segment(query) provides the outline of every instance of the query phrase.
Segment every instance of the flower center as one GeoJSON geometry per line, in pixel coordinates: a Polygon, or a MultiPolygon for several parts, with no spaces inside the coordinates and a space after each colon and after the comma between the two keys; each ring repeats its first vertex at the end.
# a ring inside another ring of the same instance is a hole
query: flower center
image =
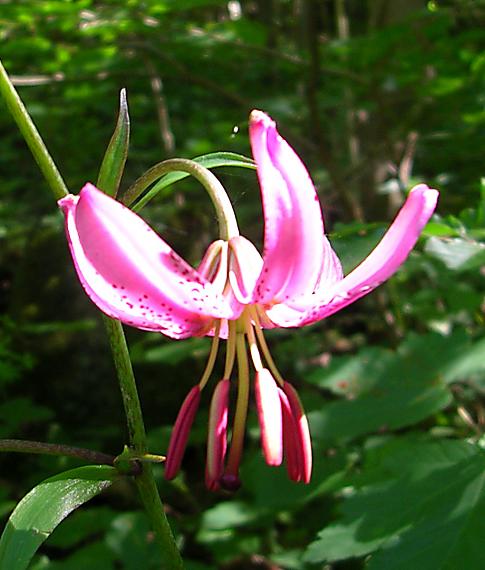
{"type": "MultiPolygon", "coordinates": [[[[234,368],[237,360],[237,393],[228,458],[225,467],[222,458],[215,462],[218,466],[209,474],[207,483],[213,489],[219,485],[232,490],[240,486],[238,472],[242,454],[249,401],[250,385],[250,362],[256,375],[268,368],[281,387],[284,382],[273,361],[262,331],[260,321],[260,308],[251,302],[251,297],[262,266],[261,257],[252,243],[242,236],[236,236],[227,242],[222,240],[215,241],[209,247],[198,269],[201,274],[209,280],[219,293],[224,295],[231,303],[238,303],[242,305],[242,311],[238,319],[232,321],[215,319],[212,331],[214,337],[206,368],[199,384],[201,390],[205,387],[213,370],[219,345],[219,338],[227,338],[225,364],[222,382],[231,380],[234,368]]],[[[222,414],[221,407],[215,402],[211,408],[216,413],[222,414]]],[[[213,399],[219,398],[223,391],[219,390],[214,393],[213,399]]],[[[217,420],[211,417],[210,426],[217,426],[217,420]]],[[[210,452],[222,446],[209,445],[210,452]]],[[[208,458],[208,466],[213,463],[213,458],[208,458]]]]}
{"type": "Polygon", "coordinates": [[[228,241],[219,240],[212,243],[207,250],[198,270],[236,310],[237,318],[233,320],[215,319],[208,323],[206,333],[213,336],[212,343],[206,367],[199,383],[189,393],[182,407],[173,430],[167,458],[166,477],[171,479],[178,470],[190,427],[200,400],[200,394],[209,381],[215,365],[221,338],[227,340],[223,376],[214,389],[210,407],[206,470],[206,484],[211,490],[224,489],[233,491],[240,487],[239,470],[243,449],[251,386],[250,369],[254,369],[254,389],[264,457],[268,465],[280,465],[285,454],[288,471],[292,480],[309,482],[311,470],[311,452],[307,421],[295,391],[281,376],[270,353],[262,328],[266,318],[264,308],[253,302],[252,298],[262,267],[262,260],[254,245],[242,236],[235,236],[228,241]],[[227,440],[231,386],[235,387],[235,403],[228,451],[227,440]],[[237,367],[237,380],[233,372],[237,367]]]}

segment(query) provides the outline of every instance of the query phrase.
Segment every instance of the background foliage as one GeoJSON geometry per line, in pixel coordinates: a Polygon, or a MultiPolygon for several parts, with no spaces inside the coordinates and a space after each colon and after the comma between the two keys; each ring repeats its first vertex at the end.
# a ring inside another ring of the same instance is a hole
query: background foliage
{"type": "MultiPolygon", "coordinates": [[[[419,246],[398,275],[372,295],[318,325],[297,331],[276,331],[268,338],[281,371],[298,386],[309,412],[317,466],[309,487],[289,483],[284,472],[263,466],[253,414],[243,468],[243,488],[234,496],[209,494],[203,484],[207,404],[200,409],[181,477],[168,484],[159,476],[161,491],[189,568],[306,568],[434,569],[483,568],[485,377],[483,309],[485,190],[480,181],[484,152],[485,8],[481,0],[367,0],[254,0],[250,1],[170,0],[1,0],[0,5],[0,48],[5,64],[73,192],[95,177],[115,122],[119,90],[126,86],[132,123],[132,143],[122,187],[127,188],[146,168],[168,156],[191,157],[221,149],[248,154],[247,117],[250,109],[261,108],[277,119],[281,131],[304,159],[317,185],[330,237],[348,272],[372,248],[412,185],[421,180],[441,190],[439,210],[419,246]]],[[[77,444],[112,453],[120,453],[125,437],[121,405],[100,318],[77,284],[62,232],[62,223],[37,168],[1,101],[0,288],[0,436],[77,444]]],[[[32,569],[158,568],[148,526],[133,488],[116,483],[109,491],[69,517],[46,542],[32,569]]],[[[178,406],[203,369],[208,349],[207,339],[170,342],[159,335],[127,330],[153,452],[164,453],[178,406]]],[[[214,216],[203,190],[194,182],[184,181],[165,190],[143,213],[172,246],[195,263],[214,236],[214,216]]],[[[0,513],[6,518],[14,503],[40,480],[77,464],[73,460],[8,455],[1,456],[0,513]]],[[[241,169],[217,170],[230,193],[245,235],[260,245],[262,228],[258,186],[253,172],[241,169]]]]}

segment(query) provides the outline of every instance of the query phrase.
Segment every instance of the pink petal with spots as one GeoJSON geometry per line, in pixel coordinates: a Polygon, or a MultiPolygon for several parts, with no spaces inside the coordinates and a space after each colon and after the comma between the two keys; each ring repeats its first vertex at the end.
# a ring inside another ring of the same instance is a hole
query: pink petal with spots
{"type": "Polygon", "coordinates": [[[332,274],[336,270],[334,257],[324,255],[329,246],[325,237],[321,211],[316,191],[305,167],[295,152],[278,133],[274,122],[266,115],[259,111],[252,111],[250,118],[250,136],[253,155],[257,165],[263,204],[265,225],[264,242],[264,264],[255,292],[254,301],[266,304],[294,299],[313,293],[322,274],[332,281],[332,274]]]}
{"type": "Polygon", "coordinates": [[[223,297],[215,292],[211,284],[181,258],[137,215],[88,183],[77,196],[70,195],[60,200],[59,204],[65,215],[67,237],[78,276],[89,297],[103,312],[129,325],[142,329],[158,331],[174,338],[183,338],[203,334],[210,326],[213,317],[233,318],[234,312],[223,297]]]}
{"type": "Polygon", "coordinates": [[[396,218],[380,242],[364,261],[345,277],[329,287],[321,283],[317,292],[300,303],[293,306],[280,304],[267,310],[266,315],[275,325],[284,327],[301,326],[318,321],[342,309],[373,290],[379,285],[393,275],[406,259],[417,241],[422,230],[435,210],[438,197],[437,191],[422,184],[413,188],[396,218]]]}

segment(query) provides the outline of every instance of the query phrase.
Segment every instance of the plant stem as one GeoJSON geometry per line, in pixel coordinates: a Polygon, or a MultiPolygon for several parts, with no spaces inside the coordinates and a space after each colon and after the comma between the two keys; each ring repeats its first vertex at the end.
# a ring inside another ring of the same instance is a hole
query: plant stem
{"type": "MultiPolygon", "coordinates": [[[[130,445],[138,455],[146,454],[146,437],[142,413],[127,345],[121,323],[104,317],[120,387],[128,425],[130,445]]],[[[68,193],[65,183],[19,96],[0,61],[0,92],[4,97],[8,107],[56,199],[60,199],[68,193]]],[[[149,464],[144,464],[141,473],[134,478],[143,503],[156,536],[162,559],[162,568],[169,570],[183,570],[183,563],[165,514],[149,464]]]]}
{"type": "Polygon", "coordinates": [[[124,333],[120,322],[103,315],[103,320],[110,344],[112,354],[119,383],[124,407],[127,421],[130,445],[136,454],[143,455],[146,451],[146,436],[143,418],[132,366],[124,333]]]}
{"type": "Polygon", "coordinates": [[[46,147],[40,135],[23,103],[13,85],[5,69],[0,60],[0,91],[12,116],[17,124],[36,161],[56,199],[59,199],[68,194],[68,191],[64,181],[46,147]]]}
{"type": "MultiPolygon", "coordinates": [[[[121,323],[108,317],[103,317],[109,340],[120,387],[128,425],[130,444],[135,453],[141,456],[146,453],[146,435],[142,413],[131,362],[125,337],[121,323]]],[[[168,570],[183,570],[183,563],[163,508],[152,472],[151,465],[144,463],[140,474],[135,477],[135,482],[163,555],[162,567],[168,570]]]]}
{"type": "Polygon", "coordinates": [[[230,201],[224,188],[216,176],[208,169],[190,159],[169,159],[155,165],[147,171],[131,185],[122,197],[122,202],[128,205],[135,201],[149,186],[166,174],[173,172],[186,172],[196,178],[205,188],[215,208],[220,230],[221,239],[228,241],[231,237],[239,235],[237,221],[230,201]]]}
{"type": "Polygon", "coordinates": [[[60,444],[55,444],[35,441],[12,439],[0,439],[0,452],[15,452],[41,454],[59,456],[66,456],[80,459],[99,464],[113,465],[115,456],[87,449],[60,444]]]}

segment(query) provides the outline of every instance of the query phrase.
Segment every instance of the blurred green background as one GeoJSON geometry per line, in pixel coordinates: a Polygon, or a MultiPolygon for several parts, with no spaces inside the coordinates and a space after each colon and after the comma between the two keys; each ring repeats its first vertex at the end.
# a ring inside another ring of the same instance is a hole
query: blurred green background
{"type": "MultiPolygon", "coordinates": [[[[373,294],[312,328],[273,331],[267,336],[279,369],[297,386],[308,411],[315,447],[315,473],[310,487],[288,483],[284,469],[268,469],[261,461],[255,415],[251,414],[242,473],[243,487],[235,496],[211,494],[203,487],[208,394],[204,394],[180,477],[168,484],[157,471],[162,496],[190,569],[272,569],[442,569],[483,569],[484,519],[485,339],[483,329],[485,187],[481,180],[485,150],[485,6],[482,0],[321,0],[170,0],[72,1],[1,0],[0,5],[0,55],[73,194],[87,181],[94,181],[115,124],[120,88],[127,88],[132,134],[123,190],[152,165],[170,156],[189,158],[216,150],[250,154],[246,119],[253,108],[268,112],[308,167],[319,193],[330,238],[348,272],[372,249],[414,183],[424,182],[442,192],[438,212],[400,273],[373,294]]],[[[100,317],[77,282],[64,239],[61,217],[41,175],[5,107],[0,100],[0,437],[68,443],[118,454],[126,440],[122,406],[100,317]]],[[[71,516],[47,541],[32,569],[158,569],[153,541],[133,487],[120,485],[71,516]]],[[[164,453],[179,404],[203,371],[209,340],[169,341],[160,335],[126,329],[153,452],[164,453]]],[[[142,213],[178,252],[195,264],[216,234],[215,214],[201,186],[186,180],[166,189],[142,213]]],[[[72,460],[5,454],[0,457],[0,513],[5,519],[16,501],[43,478],[76,465],[72,460]]],[[[262,220],[258,185],[254,171],[227,168],[216,171],[230,193],[243,234],[261,246],[262,220]]]]}

